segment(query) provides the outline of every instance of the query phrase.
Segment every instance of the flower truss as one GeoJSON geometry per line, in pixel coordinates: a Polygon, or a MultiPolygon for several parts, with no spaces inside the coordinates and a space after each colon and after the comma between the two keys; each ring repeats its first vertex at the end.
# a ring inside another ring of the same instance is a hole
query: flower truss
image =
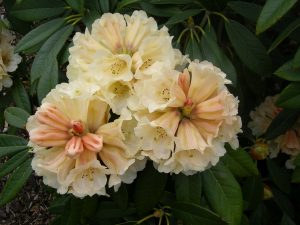
{"type": "MultiPolygon", "coordinates": [[[[270,157],[273,158],[277,156],[280,151],[292,157],[287,161],[286,165],[289,169],[293,167],[292,162],[296,155],[300,154],[300,118],[298,118],[294,125],[283,134],[272,140],[267,141],[267,146],[270,151],[270,157]]],[[[250,112],[250,116],[252,120],[249,122],[248,126],[252,131],[253,134],[258,137],[264,134],[269,126],[273,120],[282,110],[282,109],[276,106],[275,103],[278,97],[277,95],[271,96],[266,97],[265,101],[255,108],[255,110],[250,112]]]]}
{"type": "Polygon", "coordinates": [[[67,75],[70,82],[59,85],[48,94],[36,112],[28,121],[27,126],[34,155],[32,166],[38,175],[43,177],[44,183],[57,189],[59,193],[71,193],[79,197],[97,195],[106,195],[107,187],[113,187],[116,191],[121,183],[132,183],[138,172],[144,168],[146,160],[151,160],[158,171],[166,173],[182,173],[189,175],[206,169],[216,164],[221,156],[226,153],[224,146],[227,141],[234,148],[238,147],[237,133],[241,132],[241,120],[238,114],[238,100],[227,89],[225,85],[230,83],[223,71],[206,61],[191,61],[178,50],[172,47],[172,39],[166,27],[158,28],[156,22],[142,11],[135,11],[131,16],[107,13],[93,23],[91,31],[86,30],[84,34],[76,33],[73,40],[74,46],[70,48],[69,64],[67,68],[67,75]]]}

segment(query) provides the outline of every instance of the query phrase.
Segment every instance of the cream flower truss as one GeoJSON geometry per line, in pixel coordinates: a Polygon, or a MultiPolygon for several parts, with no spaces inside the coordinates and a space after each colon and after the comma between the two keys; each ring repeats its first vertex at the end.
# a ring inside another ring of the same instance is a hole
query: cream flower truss
{"type": "MultiPolygon", "coordinates": [[[[253,134],[258,137],[264,134],[269,126],[273,120],[282,110],[282,109],[276,106],[275,103],[279,95],[274,96],[270,96],[266,97],[265,101],[255,108],[255,110],[250,112],[250,116],[252,120],[249,122],[248,127],[251,129],[253,134]]],[[[300,116],[294,125],[283,134],[274,139],[267,142],[271,153],[269,157],[276,157],[280,150],[284,153],[293,156],[300,154],[300,116]]]]}
{"type": "Polygon", "coordinates": [[[225,79],[225,75],[222,71],[206,61],[200,62],[196,61],[190,63],[188,70],[186,68],[183,73],[179,74],[175,71],[169,71],[173,77],[166,72],[160,83],[153,78],[149,80],[145,80],[145,84],[141,85],[139,91],[141,102],[144,103],[148,110],[137,111],[135,115],[139,122],[135,130],[136,134],[141,140],[141,145],[144,155],[150,157],[155,163],[159,171],[169,173],[169,172],[191,174],[196,172],[205,170],[208,166],[217,164],[220,156],[225,154],[224,142],[228,142],[237,148],[238,143],[236,134],[241,131],[241,122],[240,118],[237,114],[238,100],[232,95],[228,91],[225,84],[230,82],[225,79]],[[146,91],[151,85],[152,96],[146,91]]]}
{"type": "Polygon", "coordinates": [[[150,76],[162,66],[168,66],[173,69],[178,64],[183,62],[183,58],[180,52],[172,48],[171,38],[165,26],[159,30],[154,19],[147,16],[144,11],[134,11],[131,16],[127,15],[116,14],[107,13],[93,23],[91,31],[86,30],[85,34],[77,33],[74,38],[74,46],[70,48],[69,65],[67,71],[67,75],[70,81],[77,80],[83,80],[97,84],[104,90],[105,97],[112,106],[113,112],[120,114],[122,110],[127,103],[128,96],[133,94],[132,90],[132,86],[136,78],[142,78],[145,76],[150,76]]]}
{"type": "Polygon", "coordinates": [[[142,169],[142,166],[137,166],[143,158],[137,156],[139,147],[138,142],[131,134],[133,133],[133,128],[127,124],[136,123],[129,117],[120,118],[112,122],[108,122],[109,116],[109,106],[98,96],[98,86],[81,82],[72,82],[68,84],[61,84],[51,91],[43,101],[41,106],[34,115],[30,117],[26,127],[29,133],[30,139],[30,144],[33,148],[34,156],[32,163],[32,167],[39,176],[43,176],[44,183],[52,187],[57,189],[59,193],[71,193],[79,197],[90,196],[95,194],[102,195],[106,195],[106,184],[109,183],[109,187],[114,186],[116,190],[122,181],[131,183],[134,179],[138,170],[142,169]]]}
{"type": "Polygon", "coordinates": [[[14,47],[12,44],[14,37],[8,30],[3,29],[1,30],[0,41],[0,91],[1,91],[3,87],[8,87],[12,86],[12,80],[9,75],[8,73],[13,72],[16,70],[18,65],[21,61],[21,57],[17,54],[14,53],[14,47]]]}

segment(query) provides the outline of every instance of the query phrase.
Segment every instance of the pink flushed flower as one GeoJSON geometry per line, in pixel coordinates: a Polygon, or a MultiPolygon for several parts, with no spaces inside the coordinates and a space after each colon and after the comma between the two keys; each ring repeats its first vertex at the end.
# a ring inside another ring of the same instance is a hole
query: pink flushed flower
{"type": "Polygon", "coordinates": [[[109,181],[109,186],[119,186],[122,181],[121,177],[125,175],[130,167],[134,166],[135,158],[138,150],[128,149],[127,141],[122,131],[123,127],[123,123],[125,119],[121,118],[109,123],[109,107],[98,94],[98,87],[91,84],[87,84],[83,82],[74,82],[67,84],[61,84],[51,91],[43,101],[43,103],[34,116],[30,117],[27,124],[27,130],[29,131],[30,143],[34,149],[34,157],[32,163],[33,168],[39,176],[43,176],[45,183],[52,187],[57,188],[59,193],[64,193],[68,192],[80,197],[97,194],[102,195],[106,194],[105,189],[109,175],[109,180],[113,179],[114,182],[109,181]]]}
{"type": "MultiPolygon", "coordinates": [[[[274,96],[270,96],[266,97],[265,101],[255,108],[255,110],[250,112],[250,116],[252,120],[249,122],[248,126],[252,131],[255,136],[258,137],[264,134],[272,122],[275,117],[282,111],[282,108],[276,107],[275,103],[279,95],[274,96]]],[[[276,157],[280,151],[291,156],[297,156],[300,152],[300,116],[294,125],[283,134],[279,136],[273,140],[267,141],[269,147],[270,153],[270,158],[276,157]]]]}
{"type": "Polygon", "coordinates": [[[225,74],[220,70],[207,61],[199,62],[190,62],[188,71],[186,68],[177,78],[177,86],[172,82],[165,86],[159,84],[154,87],[153,93],[162,93],[167,91],[169,96],[162,95],[166,100],[165,102],[157,100],[157,96],[153,96],[148,102],[155,102],[158,110],[153,112],[153,108],[147,108],[152,113],[140,112],[135,115],[140,120],[136,130],[136,135],[142,138],[142,142],[143,154],[150,157],[157,165],[159,171],[190,174],[206,169],[210,164],[215,165],[218,161],[219,157],[225,154],[224,142],[228,142],[234,145],[234,148],[238,144],[236,134],[240,132],[241,124],[240,118],[237,114],[238,101],[234,96],[229,93],[225,85],[230,82],[225,79],[225,74]]]}

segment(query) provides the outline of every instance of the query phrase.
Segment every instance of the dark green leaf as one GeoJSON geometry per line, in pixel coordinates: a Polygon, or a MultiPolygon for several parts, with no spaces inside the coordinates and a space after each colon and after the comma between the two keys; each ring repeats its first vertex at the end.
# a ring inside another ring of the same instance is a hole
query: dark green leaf
{"type": "Polygon", "coordinates": [[[205,35],[202,37],[201,42],[201,52],[202,50],[203,59],[207,60],[211,62],[216,66],[218,67],[227,74],[227,78],[232,81],[233,85],[236,86],[237,78],[237,76],[235,68],[231,62],[218,45],[217,42],[216,35],[214,30],[212,26],[209,29],[208,25],[205,30],[205,35]]]}
{"type": "Polygon", "coordinates": [[[256,22],[262,9],[263,8],[259,5],[251,2],[239,1],[230,1],[232,2],[228,2],[228,6],[236,12],[242,16],[248,19],[253,22],[256,22]]]}
{"type": "Polygon", "coordinates": [[[202,224],[209,225],[223,225],[227,224],[216,214],[206,208],[203,207],[195,204],[183,202],[176,202],[170,207],[172,207],[173,213],[176,218],[182,220],[185,224],[192,225],[198,225],[202,224]]]}
{"type": "Polygon", "coordinates": [[[139,2],[141,0],[122,0],[118,3],[117,8],[119,10],[131,4],[139,2]]]}
{"type": "Polygon", "coordinates": [[[82,200],[74,197],[71,197],[71,199],[67,206],[66,205],[67,210],[64,210],[61,221],[61,225],[78,225],[82,223],[80,223],[82,206],[82,200]]]}
{"type": "Polygon", "coordinates": [[[66,0],[66,1],[71,7],[73,9],[78,12],[82,12],[84,9],[84,0],[66,0]]]}
{"type": "Polygon", "coordinates": [[[1,134],[0,135],[0,157],[7,156],[5,155],[10,155],[25,149],[28,148],[26,140],[20,137],[11,135],[1,134]]]}
{"type": "Polygon", "coordinates": [[[300,109],[300,83],[296,82],[292,82],[294,83],[289,84],[281,93],[278,98],[276,102],[277,105],[284,108],[291,109],[300,109]]]}
{"type": "Polygon", "coordinates": [[[295,20],[290,24],[282,31],[280,33],[273,43],[272,44],[269,49],[268,52],[271,52],[273,50],[284,40],[294,31],[298,28],[300,27],[300,18],[295,20]]]}
{"type": "Polygon", "coordinates": [[[262,201],[263,195],[263,184],[262,180],[260,176],[251,176],[253,177],[248,177],[244,182],[242,188],[243,195],[245,203],[246,209],[251,210],[255,210],[262,201]]]}
{"type": "Polygon", "coordinates": [[[290,191],[290,175],[286,169],[282,167],[281,167],[274,161],[270,159],[267,160],[267,165],[270,177],[280,190],[286,193],[289,193],[290,191]]]}
{"type": "Polygon", "coordinates": [[[250,224],[249,220],[247,216],[243,214],[242,218],[241,223],[240,225],[250,225],[250,224]]]}
{"type": "Polygon", "coordinates": [[[238,177],[245,177],[253,175],[258,175],[258,170],[252,159],[248,153],[243,149],[231,150],[233,149],[229,148],[226,155],[222,158],[223,161],[225,165],[229,168],[232,173],[233,174],[238,177]]]}
{"type": "Polygon", "coordinates": [[[176,24],[185,20],[190,17],[194,16],[200,13],[202,11],[199,9],[188,9],[190,10],[183,11],[171,17],[166,23],[166,25],[169,25],[176,24]]]}
{"type": "Polygon", "coordinates": [[[298,154],[293,161],[293,164],[298,167],[300,167],[300,154],[298,154]]]}
{"type": "Polygon", "coordinates": [[[150,3],[155,4],[169,4],[167,5],[174,4],[188,4],[193,2],[193,0],[151,0],[150,3]]]}
{"type": "Polygon", "coordinates": [[[202,56],[201,52],[200,45],[195,38],[190,38],[188,42],[185,50],[185,54],[189,55],[189,58],[193,60],[195,59],[202,60],[202,56]]]}
{"type": "Polygon", "coordinates": [[[277,22],[281,17],[285,15],[290,8],[298,1],[296,0],[267,0],[267,1],[264,6],[258,19],[258,21],[256,27],[256,32],[257,34],[261,33],[269,28],[277,22]]]}
{"type": "Polygon", "coordinates": [[[280,225],[296,225],[296,223],[285,213],[284,212],[280,225]]]}
{"type": "Polygon", "coordinates": [[[202,182],[200,172],[196,174],[191,176],[188,176],[181,174],[175,176],[175,184],[176,200],[186,202],[198,204],[200,205],[202,190],[202,182]]]}
{"type": "Polygon", "coordinates": [[[130,206],[125,210],[124,209],[120,209],[114,202],[103,201],[99,203],[97,212],[96,216],[98,220],[106,219],[117,218],[127,216],[136,213],[136,209],[134,207],[130,206]]]}
{"type": "Polygon", "coordinates": [[[8,107],[5,111],[4,113],[5,119],[7,122],[9,124],[18,128],[20,128],[24,129],[27,122],[27,120],[30,115],[29,113],[24,110],[20,108],[14,107],[8,107]]]}
{"type": "Polygon", "coordinates": [[[297,53],[296,51],[293,61],[293,66],[292,64],[293,68],[300,68],[300,47],[297,49],[297,53]]]}
{"type": "Polygon", "coordinates": [[[86,27],[90,29],[91,29],[91,27],[94,21],[100,17],[101,15],[101,13],[99,11],[95,10],[91,10],[87,13],[86,13],[82,20],[86,27]]]}
{"type": "Polygon", "coordinates": [[[291,81],[300,81],[300,68],[295,68],[293,62],[293,60],[292,60],[290,61],[289,61],[284,64],[278,69],[274,72],[274,74],[283,79],[291,81]]]}
{"type": "Polygon", "coordinates": [[[64,19],[62,18],[58,18],[45,23],[39,26],[28,33],[20,40],[16,46],[15,51],[18,52],[27,52],[26,50],[30,49],[35,46],[38,45],[45,40],[52,34],[60,28],[64,23],[64,19]]]}
{"type": "Polygon", "coordinates": [[[32,172],[31,163],[31,159],[29,159],[26,161],[12,173],[5,185],[0,195],[0,206],[2,206],[9,202],[9,201],[13,200],[18,193],[26,182],[32,172]]]}
{"type": "Polygon", "coordinates": [[[27,151],[24,151],[20,152],[15,155],[7,161],[4,163],[0,165],[0,178],[1,178],[11,172],[28,158],[29,154],[27,151]]]}
{"type": "Polygon", "coordinates": [[[219,162],[217,165],[203,172],[203,182],[204,194],[209,204],[213,210],[219,214],[224,221],[231,225],[240,225],[242,215],[243,205],[242,193],[239,185],[230,171],[224,166],[222,162],[219,162]]]}
{"type": "Polygon", "coordinates": [[[296,167],[294,171],[293,170],[292,178],[292,182],[295,183],[300,183],[300,167],[296,167]]]}
{"type": "Polygon", "coordinates": [[[229,38],[237,54],[241,60],[248,68],[254,72],[263,76],[269,75],[272,68],[270,59],[267,53],[265,48],[256,36],[243,25],[235,21],[231,20],[231,21],[225,24],[226,31],[229,38]]]}
{"type": "Polygon", "coordinates": [[[23,85],[21,80],[17,79],[19,80],[14,80],[14,84],[12,88],[12,95],[13,99],[16,104],[16,106],[25,110],[29,113],[31,113],[31,106],[29,97],[23,85]]]}
{"type": "Polygon", "coordinates": [[[89,197],[90,196],[83,198],[83,203],[81,214],[81,218],[85,218],[88,219],[93,216],[96,212],[97,211],[98,203],[99,200],[97,196],[89,197]]]}
{"type": "Polygon", "coordinates": [[[108,0],[99,0],[100,5],[102,13],[103,12],[104,13],[108,13],[110,9],[110,1],[108,0]]]}
{"type": "Polygon", "coordinates": [[[138,210],[140,214],[146,213],[149,210],[153,209],[160,199],[164,190],[167,180],[168,175],[164,173],[160,173],[156,170],[153,167],[149,162],[148,164],[144,170],[140,173],[138,175],[136,182],[134,194],[134,199],[138,210]]]}
{"type": "Polygon", "coordinates": [[[128,205],[128,194],[127,189],[125,184],[124,185],[123,183],[117,192],[113,192],[111,195],[111,196],[113,200],[119,207],[119,208],[124,209],[126,209],[128,205]]]}
{"type": "Polygon", "coordinates": [[[140,4],[143,10],[147,12],[149,14],[154,16],[165,17],[171,17],[182,12],[183,11],[179,8],[175,6],[169,6],[165,7],[153,5],[145,2],[140,2],[140,4]]]}
{"type": "Polygon", "coordinates": [[[49,211],[54,214],[61,214],[65,211],[66,207],[70,200],[71,195],[60,195],[62,196],[58,196],[51,202],[49,207],[48,208],[49,211]]]}
{"type": "Polygon", "coordinates": [[[69,25],[62,28],[53,34],[43,45],[37,54],[34,60],[31,70],[31,84],[32,84],[38,79],[43,76],[48,76],[53,70],[53,69],[49,64],[49,59],[52,59],[52,65],[58,54],[61,49],[72,32],[73,30],[73,26],[69,25]]]}
{"type": "Polygon", "coordinates": [[[272,187],[272,191],[274,199],[274,200],[281,210],[289,216],[289,217],[294,218],[294,214],[295,214],[293,205],[292,204],[288,198],[288,196],[287,196],[280,191],[274,187],[272,187]]]}

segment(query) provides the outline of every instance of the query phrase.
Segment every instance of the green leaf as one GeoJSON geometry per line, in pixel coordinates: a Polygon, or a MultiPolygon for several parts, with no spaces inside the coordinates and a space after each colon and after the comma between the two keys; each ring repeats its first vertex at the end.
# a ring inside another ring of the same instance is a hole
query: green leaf
{"type": "Polygon", "coordinates": [[[10,14],[19,19],[26,21],[32,21],[44,19],[50,17],[59,15],[65,11],[65,7],[64,9],[65,4],[63,1],[59,0],[50,0],[52,1],[44,0],[24,0],[20,2],[21,3],[15,5],[10,12],[10,14]]]}
{"type": "Polygon", "coordinates": [[[49,67],[48,74],[42,74],[42,75],[39,80],[37,88],[37,94],[39,102],[41,103],[43,99],[50,91],[52,89],[57,85],[58,81],[58,64],[56,59],[54,58],[49,58],[48,60],[48,64],[47,66],[49,67]]]}
{"type": "Polygon", "coordinates": [[[292,59],[284,64],[274,72],[275,75],[283,79],[291,81],[300,81],[300,68],[295,68],[294,66],[294,62],[292,59]]]}
{"type": "Polygon", "coordinates": [[[15,155],[7,161],[4,163],[0,165],[0,177],[1,179],[4,175],[5,176],[12,171],[22,163],[28,158],[29,154],[27,151],[23,151],[21,152],[20,152],[15,155]]]}
{"type": "Polygon", "coordinates": [[[263,76],[269,75],[272,68],[271,61],[268,55],[264,46],[255,35],[244,26],[236,21],[230,20],[230,22],[226,23],[225,26],[227,34],[238,56],[245,65],[252,71],[263,76]]]}
{"type": "Polygon", "coordinates": [[[183,11],[171,17],[166,23],[166,25],[170,25],[179,23],[185,20],[190,17],[194,16],[200,13],[202,11],[199,9],[188,9],[190,10],[183,11]]]}
{"type": "Polygon", "coordinates": [[[267,1],[264,6],[258,19],[258,21],[256,27],[256,33],[259,34],[263,32],[269,28],[277,22],[281,17],[285,15],[288,11],[297,1],[298,0],[267,0],[267,1]]]}
{"type": "Polygon", "coordinates": [[[274,187],[271,187],[272,191],[274,200],[281,210],[289,216],[289,217],[294,218],[295,215],[294,208],[293,204],[290,201],[288,197],[283,193],[274,187]]]}
{"type": "MultiPolygon", "coordinates": [[[[96,216],[97,220],[109,219],[122,217],[134,214],[135,212],[136,214],[136,209],[130,205],[126,210],[122,209],[121,209],[113,202],[105,201],[103,201],[99,203],[97,212],[96,216]]],[[[147,194],[149,194],[148,192],[147,194]]]]}
{"type": "Polygon", "coordinates": [[[54,60],[55,58],[55,61],[57,56],[60,51],[73,30],[73,26],[69,25],[62,28],[50,36],[50,37],[43,45],[37,54],[32,65],[31,72],[31,84],[32,84],[38,79],[41,77],[46,76],[50,76],[51,72],[53,72],[53,67],[52,69],[53,64],[55,64],[54,60]],[[51,60],[51,64],[49,66],[49,60],[51,60]]]}
{"type": "Polygon", "coordinates": [[[174,4],[188,4],[193,2],[193,0],[151,0],[150,3],[153,4],[169,4],[167,5],[174,4]]]}
{"type": "Polygon", "coordinates": [[[81,214],[81,218],[85,218],[88,219],[94,215],[96,213],[98,205],[98,200],[99,202],[98,196],[94,195],[96,196],[90,197],[88,196],[83,199],[81,214]]]}
{"type": "Polygon", "coordinates": [[[133,4],[141,1],[139,0],[123,0],[119,1],[119,2],[117,6],[117,10],[119,10],[131,4],[133,4]]]}
{"type": "Polygon", "coordinates": [[[171,207],[174,215],[176,218],[182,220],[185,224],[192,225],[198,225],[202,224],[209,225],[224,225],[228,224],[226,223],[216,214],[206,208],[203,207],[192,203],[182,202],[175,202],[171,207]]]}
{"type": "Polygon", "coordinates": [[[171,17],[182,12],[182,11],[179,7],[175,6],[168,6],[166,7],[153,5],[145,2],[141,2],[139,3],[142,9],[149,14],[154,16],[163,17],[171,17]]]}
{"type": "Polygon", "coordinates": [[[230,1],[232,2],[228,2],[228,6],[236,12],[247,19],[251,21],[256,23],[257,20],[262,9],[262,8],[260,5],[253,3],[241,1],[230,1]]]}
{"type": "Polygon", "coordinates": [[[277,163],[270,159],[267,160],[267,165],[269,173],[271,179],[277,186],[280,190],[286,193],[289,193],[290,191],[290,175],[288,171],[284,168],[279,166],[277,163]]]}
{"type": "Polygon", "coordinates": [[[100,8],[101,6],[101,11],[104,13],[108,13],[110,10],[110,4],[109,0],[99,0],[100,8]]]}
{"type": "Polygon", "coordinates": [[[219,162],[217,165],[203,172],[203,182],[204,194],[209,204],[213,210],[219,214],[224,221],[231,225],[240,225],[242,215],[243,205],[242,193],[239,185],[230,171],[224,166],[222,162],[219,162]]]}
{"type": "Polygon", "coordinates": [[[273,120],[265,133],[265,137],[268,141],[269,140],[273,139],[286,132],[294,123],[297,120],[298,116],[298,112],[296,111],[290,110],[284,109],[286,110],[281,111],[273,120]]]}
{"type": "Polygon", "coordinates": [[[208,25],[205,30],[205,36],[204,34],[201,40],[201,50],[203,58],[211,62],[216,66],[218,67],[227,74],[227,78],[232,81],[234,87],[235,85],[236,87],[237,77],[237,76],[235,68],[231,62],[218,45],[216,35],[214,30],[212,26],[209,29],[208,25]]]}
{"type": "Polygon", "coordinates": [[[242,190],[243,196],[245,202],[244,204],[246,209],[249,210],[255,210],[262,201],[263,195],[263,185],[262,178],[259,176],[254,176],[246,178],[242,186],[242,190]]]}
{"type": "Polygon", "coordinates": [[[168,175],[164,173],[160,173],[156,170],[153,167],[149,162],[148,164],[144,170],[138,174],[138,177],[136,181],[135,189],[134,194],[134,198],[137,208],[138,212],[141,214],[145,213],[150,210],[153,209],[160,199],[164,190],[167,180],[168,175]]]}
{"type": "Polygon", "coordinates": [[[293,68],[300,68],[300,46],[297,50],[297,52],[295,54],[293,61],[293,68]]]}
{"type": "Polygon", "coordinates": [[[59,19],[54,19],[39,26],[34,29],[28,33],[20,40],[16,46],[15,51],[16,52],[27,52],[26,50],[30,49],[37,45],[38,45],[48,38],[48,37],[56,31],[61,27],[62,27],[64,23],[64,19],[62,18],[57,18],[59,19]]]}
{"type": "Polygon", "coordinates": [[[296,167],[293,172],[292,177],[292,182],[295,183],[300,183],[300,167],[296,167]]]}
{"type": "Polygon", "coordinates": [[[284,29],[285,30],[280,31],[280,33],[276,39],[275,40],[270,47],[268,51],[268,53],[275,49],[280,43],[284,40],[294,31],[300,27],[300,18],[299,18],[295,20],[284,29]]]}
{"type": "Polygon", "coordinates": [[[284,212],[280,225],[296,225],[296,223],[285,213],[284,212]]]}
{"type": "Polygon", "coordinates": [[[73,9],[78,12],[82,12],[84,9],[84,0],[66,0],[66,1],[71,7],[73,9]]]}
{"type": "Polygon", "coordinates": [[[16,104],[16,106],[25,110],[29,113],[31,113],[31,105],[29,97],[23,85],[21,80],[17,79],[15,79],[13,84],[12,91],[12,95],[13,99],[16,104]]]}
{"type": "Polygon", "coordinates": [[[0,195],[0,207],[4,205],[14,199],[15,197],[24,185],[30,176],[32,172],[31,163],[31,159],[28,159],[19,167],[12,173],[2,190],[2,191],[0,195]]]}
{"type": "Polygon", "coordinates": [[[117,192],[112,191],[114,192],[111,195],[111,196],[113,200],[119,207],[119,208],[124,209],[126,209],[128,205],[128,194],[127,189],[125,184],[122,184],[117,192]]]}
{"type": "Polygon", "coordinates": [[[258,175],[258,170],[252,159],[248,153],[243,149],[239,148],[241,149],[234,150],[230,148],[227,148],[227,153],[222,159],[223,162],[232,173],[234,175],[238,177],[245,177],[253,175],[258,175]]]}
{"type": "Polygon", "coordinates": [[[300,167],[300,154],[298,154],[293,161],[293,164],[298,167],[300,167]]]}
{"type": "Polygon", "coordinates": [[[51,202],[48,208],[49,212],[53,213],[54,214],[62,214],[65,210],[66,207],[70,200],[71,196],[69,195],[59,195],[51,202]]]}
{"type": "Polygon", "coordinates": [[[195,38],[190,38],[188,41],[185,51],[185,54],[188,54],[190,59],[194,60],[195,59],[202,60],[202,55],[200,47],[200,42],[199,44],[195,38]]]}
{"type": "Polygon", "coordinates": [[[76,198],[72,196],[66,207],[69,210],[64,210],[61,221],[61,225],[76,225],[81,224],[80,219],[81,219],[82,201],[81,199],[76,198]]]}
{"type": "Polygon", "coordinates": [[[175,187],[176,197],[177,201],[181,201],[198,204],[200,205],[202,192],[202,181],[200,173],[191,176],[187,176],[183,174],[179,174],[175,176],[175,187]]]}
{"type": "Polygon", "coordinates": [[[28,148],[26,140],[22,138],[17,136],[4,134],[0,134],[0,157],[7,156],[5,155],[10,155],[25,149],[28,148]]]}
{"type": "Polygon", "coordinates": [[[30,115],[29,113],[22,109],[17,107],[8,107],[4,112],[5,119],[7,122],[9,124],[18,128],[20,128],[24,129],[27,122],[27,120],[30,115]]]}
{"type": "Polygon", "coordinates": [[[300,109],[300,83],[296,82],[292,82],[294,83],[289,84],[280,94],[276,102],[276,104],[280,107],[286,108],[289,109],[300,109]]]}

